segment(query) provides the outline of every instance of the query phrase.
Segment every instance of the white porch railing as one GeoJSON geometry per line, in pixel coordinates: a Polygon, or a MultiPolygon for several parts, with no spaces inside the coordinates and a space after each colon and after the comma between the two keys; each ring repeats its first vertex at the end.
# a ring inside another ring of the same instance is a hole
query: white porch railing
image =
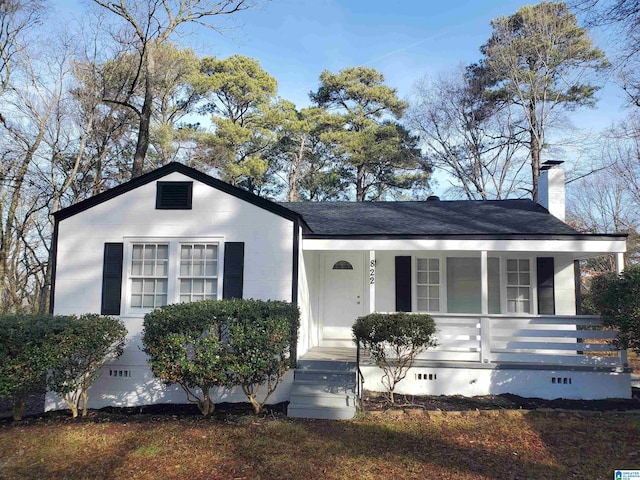
{"type": "Polygon", "coordinates": [[[614,331],[599,329],[601,322],[597,316],[550,316],[466,315],[449,314],[434,316],[437,329],[436,337],[438,346],[422,354],[419,358],[424,360],[461,361],[489,363],[521,363],[623,367],[627,365],[626,351],[616,349],[610,341],[617,335],[614,331]]]}

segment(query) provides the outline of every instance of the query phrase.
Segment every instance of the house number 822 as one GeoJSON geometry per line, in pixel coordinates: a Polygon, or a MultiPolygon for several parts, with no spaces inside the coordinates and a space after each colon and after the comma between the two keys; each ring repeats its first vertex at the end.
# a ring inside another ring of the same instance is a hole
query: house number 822
{"type": "Polygon", "coordinates": [[[371,260],[370,263],[370,283],[371,285],[375,284],[375,260],[371,260]]]}

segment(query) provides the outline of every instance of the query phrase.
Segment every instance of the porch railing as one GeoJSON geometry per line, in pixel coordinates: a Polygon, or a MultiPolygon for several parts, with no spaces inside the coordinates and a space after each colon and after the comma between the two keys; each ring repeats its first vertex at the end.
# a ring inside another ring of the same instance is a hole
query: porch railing
{"type": "Polygon", "coordinates": [[[427,360],[454,361],[490,363],[529,363],[626,367],[626,351],[617,350],[611,341],[617,335],[614,331],[602,329],[599,316],[527,316],[489,315],[485,316],[448,314],[434,316],[437,329],[436,335],[438,346],[422,354],[419,358],[427,360]]]}

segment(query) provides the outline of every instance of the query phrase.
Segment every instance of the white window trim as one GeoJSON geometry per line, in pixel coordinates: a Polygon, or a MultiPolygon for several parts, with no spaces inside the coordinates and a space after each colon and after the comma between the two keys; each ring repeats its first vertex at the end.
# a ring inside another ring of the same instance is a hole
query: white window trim
{"type": "Polygon", "coordinates": [[[501,309],[502,315],[509,316],[524,317],[538,314],[537,285],[537,256],[511,254],[501,256],[500,274],[501,278],[501,309]],[[507,260],[511,259],[517,259],[515,260],[525,259],[529,259],[530,271],[529,273],[530,277],[530,296],[531,308],[529,313],[521,312],[508,312],[507,287],[507,260]]]}
{"type": "Polygon", "coordinates": [[[124,245],[123,266],[123,286],[121,296],[121,303],[124,307],[124,316],[133,317],[142,317],[153,310],[153,308],[141,308],[131,307],[131,289],[132,253],[134,244],[169,244],[169,254],[167,296],[167,304],[179,303],[180,294],[179,289],[180,254],[179,245],[185,243],[216,243],[218,247],[217,276],[217,287],[216,298],[221,299],[223,288],[224,237],[157,237],[125,237],[123,241],[124,245]]]}
{"type": "Polygon", "coordinates": [[[446,289],[446,255],[440,253],[434,254],[431,252],[413,252],[412,255],[412,308],[412,312],[416,312],[434,314],[441,314],[446,313],[447,306],[446,303],[447,294],[446,289]],[[439,301],[440,309],[437,311],[433,311],[429,310],[423,311],[418,310],[418,296],[417,269],[418,258],[423,259],[439,259],[439,301]]]}

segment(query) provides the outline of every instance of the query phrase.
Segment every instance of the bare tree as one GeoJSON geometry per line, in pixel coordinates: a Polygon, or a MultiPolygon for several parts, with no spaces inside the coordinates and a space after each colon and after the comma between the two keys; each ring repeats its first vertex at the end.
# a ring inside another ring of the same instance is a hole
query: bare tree
{"type": "Polygon", "coordinates": [[[518,196],[526,184],[522,174],[527,162],[519,137],[522,133],[519,122],[513,118],[513,111],[508,105],[489,110],[485,107],[484,92],[470,83],[471,78],[461,70],[432,81],[425,77],[416,84],[407,119],[410,127],[419,133],[428,158],[434,165],[447,173],[453,188],[468,199],[498,199],[518,196]]]}
{"type": "Polygon", "coordinates": [[[132,169],[132,177],[138,176],[143,172],[145,159],[150,141],[151,118],[156,87],[153,82],[156,72],[156,51],[159,46],[167,42],[180,26],[187,23],[192,23],[216,30],[216,26],[206,21],[212,17],[234,14],[253,6],[254,2],[250,0],[224,0],[218,1],[204,0],[92,0],[98,5],[120,18],[123,22],[130,39],[129,47],[137,54],[137,62],[133,74],[122,83],[119,95],[104,100],[125,106],[135,112],[139,120],[138,134],[132,169]],[[132,102],[133,95],[140,87],[142,91],[142,105],[132,102]]]}

